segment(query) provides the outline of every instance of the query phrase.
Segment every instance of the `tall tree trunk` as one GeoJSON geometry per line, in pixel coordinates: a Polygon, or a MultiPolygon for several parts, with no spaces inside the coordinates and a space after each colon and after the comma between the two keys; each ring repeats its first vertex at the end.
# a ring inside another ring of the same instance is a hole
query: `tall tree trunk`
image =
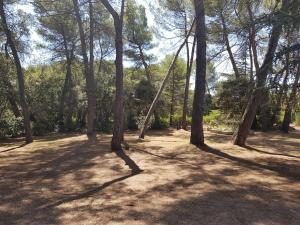
{"type": "Polygon", "coordinates": [[[187,69],[186,80],[185,84],[184,99],[182,115],[182,125],[181,123],[182,129],[187,130],[187,122],[188,104],[189,96],[190,78],[191,74],[193,65],[194,58],[194,54],[196,43],[196,36],[194,36],[193,44],[192,49],[191,56],[188,68],[187,69]]]}
{"type": "MultiPolygon", "coordinates": [[[[245,145],[246,141],[254,119],[256,115],[257,109],[262,97],[263,92],[267,76],[272,67],[272,63],[278,43],[282,30],[282,24],[274,24],[273,26],[271,35],[269,41],[267,52],[265,56],[264,61],[262,65],[256,73],[257,80],[255,89],[251,96],[243,115],[238,128],[233,137],[233,143],[236,145],[241,145],[241,146],[245,145]]],[[[283,9],[286,7],[286,2],[284,0],[283,9]]]]}
{"type": "Polygon", "coordinates": [[[5,33],[7,40],[12,52],[16,68],[18,80],[18,84],[22,111],[24,119],[24,124],[26,140],[26,143],[31,143],[33,140],[31,132],[30,121],[29,109],[26,101],[25,92],[24,76],[21,64],[13,37],[13,36],[9,28],[7,23],[4,9],[4,5],[3,1],[0,1],[0,13],[2,24],[3,29],[5,33]]]}
{"type": "Polygon", "coordinates": [[[170,108],[170,112],[169,125],[172,126],[173,126],[174,109],[175,97],[175,81],[174,68],[172,74],[171,93],[171,97],[170,108]]]}
{"type": "Polygon", "coordinates": [[[162,81],[159,89],[149,109],[144,122],[142,126],[140,131],[139,138],[144,138],[146,129],[150,120],[150,118],[152,115],[156,107],[158,101],[169,78],[174,67],[180,52],[185,45],[186,41],[187,42],[192,30],[194,24],[194,20],[193,23],[184,41],[180,46],[175,55],[172,62],[169,67],[167,73],[162,81]]]}
{"type": "Polygon", "coordinates": [[[254,81],[253,65],[253,57],[252,52],[251,45],[249,42],[249,53],[250,67],[250,78],[249,76],[250,80],[251,85],[254,81]]]}
{"type": "Polygon", "coordinates": [[[223,31],[223,35],[226,46],[227,51],[229,55],[230,60],[233,68],[236,79],[239,79],[240,77],[240,76],[236,62],[234,58],[230,44],[228,31],[225,20],[223,13],[221,11],[220,15],[223,31]]]}
{"type": "Polygon", "coordinates": [[[109,0],[101,0],[102,3],[112,16],[114,20],[115,36],[116,57],[115,61],[116,71],[116,91],[114,105],[114,119],[113,136],[111,142],[111,149],[117,151],[122,150],[122,143],[124,140],[124,133],[123,128],[124,124],[124,115],[123,82],[123,75],[124,77],[123,70],[123,20],[124,14],[125,0],[122,0],[121,4],[121,8],[120,15],[116,12],[108,1],[109,0]]]}
{"type": "Polygon", "coordinates": [[[116,90],[114,106],[114,120],[113,135],[111,143],[111,148],[114,150],[120,150],[123,139],[124,108],[123,89],[123,43],[122,34],[123,26],[121,22],[120,21],[116,22],[115,20],[116,41],[115,39],[116,51],[116,58],[115,62],[116,68],[116,90]]]}
{"type": "Polygon", "coordinates": [[[90,141],[91,140],[95,140],[96,136],[95,126],[96,120],[96,98],[95,94],[96,90],[94,75],[93,73],[93,69],[90,68],[90,64],[88,59],[87,50],[86,39],[83,27],[83,25],[82,21],[78,4],[78,0],[73,0],[73,2],[75,13],[76,18],[79,30],[81,46],[82,55],[84,64],[84,72],[86,80],[86,88],[88,104],[87,121],[87,135],[90,141]]]}
{"type": "Polygon", "coordinates": [[[196,30],[197,46],[196,57],[197,55],[196,62],[196,76],[194,96],[193,104],[192,121],[190,143],[196,145],[204,145],[203,117],[204,111],[205,86],[206,80],[206,36],[205,17],[204,0],[194,0],[196,16],[196,30]]]}
{"type": "Polygon", "coordinates": [[[284,118],[281,126],[281,130],[286,133],[290,132],[289,131],[289,127],[291,122],[291,118],[292,110],[295,104],[296,99],[296,95],[299,82],[300,74],[300,64],[298,64],[297,72],[295,77],[295,81],[294,81],[291,93],[289,98],[287,104],[285,111],[284,118]]]}

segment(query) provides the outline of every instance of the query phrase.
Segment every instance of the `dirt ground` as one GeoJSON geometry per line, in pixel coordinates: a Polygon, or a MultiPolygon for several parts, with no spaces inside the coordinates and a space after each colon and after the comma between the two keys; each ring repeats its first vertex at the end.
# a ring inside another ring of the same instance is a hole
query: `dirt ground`
{"type": "Polygon", "coordinates": [[[0,143],[0,225],[23,225],[27,224],[38,225],[63,224],[67,225],[114,224],[157,224],[174,225],[178,224],[217,225],[300,225],[300,128],[287,135],[276,132],[252,134],[245,148],[230,145],[230,136],[206,132],[208,148],[199,149],[189,144],[189,132],[173,130],[150,132],[144,141],[137,140],[136,132],[125,134],[131,148],[126,152],[144,172],[132,175],[129,169],[120,158],[109,150],[110,135],[98,135],[98,142],[94,144],[87,144],[85,135],[65,135],[40,138],[31,144],[25,146],[21,140],[13,140],[0,143]]]}

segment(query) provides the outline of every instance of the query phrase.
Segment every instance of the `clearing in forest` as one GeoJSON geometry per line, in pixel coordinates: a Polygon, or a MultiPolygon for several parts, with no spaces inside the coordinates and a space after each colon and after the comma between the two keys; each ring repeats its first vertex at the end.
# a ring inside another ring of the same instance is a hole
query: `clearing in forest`
{"type": "Polygon", "coordinates": [[[189,144],[189,133],[185,131],[170,130],[164,131],[151,131],[144,141],[138,141],[135,133],[127,133],[125,138],[129,141],[130,149],[125,152],[145,171],[133,176],[123,161],[110,151],[110,135],[98,135],[98,142],[94,144],[87,144],[85,135],[60,135],[41,138],[31,144],[24,146],[20,140],[2,143],[0,149],[0,225],[23,224],[129,224],[155,224],[252,225],[256,224],[275,225],[300,225],[300,129],[287,134],[276,132],[251,134],[246,148],[234,146],[230,143],[230,136],[206,132],[207,148],[201,150],[189,144]]]}

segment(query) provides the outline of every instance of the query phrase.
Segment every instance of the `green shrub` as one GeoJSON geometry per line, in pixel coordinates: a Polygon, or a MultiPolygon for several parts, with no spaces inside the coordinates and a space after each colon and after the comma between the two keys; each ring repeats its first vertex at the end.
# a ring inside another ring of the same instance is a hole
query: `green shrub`
{"type": "Polygon", "coordinates": [[[0,128],[1,126],[0,132],[0,136],[1,138],[10,137],[15,137],[19,136],[24,132],[23,125],[23,121],[22,117],[17,118],[10,112],[6,112],[3,117],[0,121],[0,128]]]}
{"type": "Polygon", "coordinates": [[[205,124],[209,125],[207,126],[211,126],[213,127],[217,126],[220,120],[221,120],[222,114],[221,116],[221,111],[217,110],[212,110],[208,115],[204,116],[203,120],[205,124]]]}
{"type": "Polygon", "coordinates": [[[169,127],[169,118],[165,117],[164,117],[162,118],[161,118],[154,120],[152,124],[151,125],[150,129],[157,130],[165,129],[169,127]]]}

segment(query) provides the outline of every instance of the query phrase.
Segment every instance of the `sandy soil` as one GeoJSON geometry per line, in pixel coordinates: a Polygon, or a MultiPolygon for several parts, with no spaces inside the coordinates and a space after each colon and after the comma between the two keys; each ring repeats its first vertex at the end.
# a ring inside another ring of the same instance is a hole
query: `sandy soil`
{"type": "Polygon", "coordinates": [[[126,152],[144,171],[133,176],[122,160],[109,150],[110,136],[98,135],[98,144],[87,144],[85,135],[65,135],[41,138],[31,144],[24,146],[21,140],[0,143],[0,224],[10,225],[75,224],[81,225],[100,224],[160,224],[173,225],[180,224],[215,225],[300,225],[300,128],[286,136],[278,132],[252,134],[246,148],[237,147],[230,144],[230,136],[208,133],[206,135],[208,147],[200,149],[188,144],[189,132],[170,130],[159,132],[151,132],[144,141],[137,140],[135,133],[128,133],[126,137],[131,148],[126,152]]]}

